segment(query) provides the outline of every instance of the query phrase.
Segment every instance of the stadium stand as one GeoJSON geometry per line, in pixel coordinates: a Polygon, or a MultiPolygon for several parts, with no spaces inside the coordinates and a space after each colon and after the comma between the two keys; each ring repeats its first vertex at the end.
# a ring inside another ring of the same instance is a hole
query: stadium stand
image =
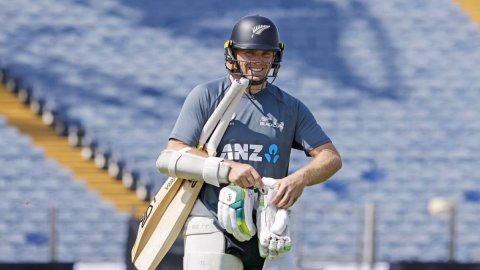
{"type": "Polygon", "coordinates": [[[4,118],[0,116],[0,148],[2,152],[0,159],[1,168],[0,173],[0,196],[2,200],[0,207],[2,218],[0,222],[0,262],[47,262],[51,261],[50,252],[50,243],[54,238],[50,228],[50,213],[52,208],[56,209],[57,216],[56,229],[56,240],[57,258],[61,261],[72,262],[84,259],[93,260],[122,260],[124,251],[126,226],[128,215],[118,213],[113,204],[102,201],[98,195],[87,190],[85,183],[75,179],[71,172],[62,168],[56,161],[46,158],[44,151],[33,146],[31,139],[21,134],[18,130],[7,125],[4,118]],[[111,233],[114,229],[119,233],[111,233]]]}
{"type": "MultiPolygon", "coordinates": [[[[14,94],[8,91],[0,84],[0,114],[4,115],[7,119],[9,124],[15,126],[21,132],[30,136],[34,145],[44,149],[47,157],[57,160],[64,167],[71,170],[76,177],[81,179],[86,182],[88,188],[96,192],[99,192],[105,200],[113,202],[118,209],[126,213],[131,213],[136,207],[136,217],[143,217],[144,209],[148,203],[139,201],[137,197],[131,191],[124,188],[122,184],[111,177],[108,173],[97,166],[92,162],[82,159],[78,150],[70,146],[66,137],[58,136],[58,130],[63,131],[63,125],[55,125],[55,129],[51,129],[49,125],[44,125],[46,121],[42,121],[42,118],[48,120],[48,114],[43,114],[41,118],[31,112],[28,107],[24,106],[14,94]]],[[[18,96],[22,96],[19,91],[18,96]]]]}
{"type": "Polygon", "coordinates": [[[469,14],[470,14],[471,19],[477,23],[480,23],[480,5],[474,0],[457,0],[456,2],[469,14]]]}
{"type": "MultiPolygon", "coordinates": [[[[141,199],[148,199],[161,185],[163,178],[153,167],[155,158],[164,145],[185,96],[196,83],[224,75],[222,45],[235,21],[243,15],[257,13],[271,17],[277,22],[287,49],[277,84],[292,92],[308,105],[338,147],[344,159],[344,166],[340,173],[325,184],[307,188],[294,210],[296,229],[296,253],[302,264],[317,260],[359,260],[360,208],[367,202],[376,204],[378,211],[376,258],[381,261],[444,261],[448,259],[448,221],[430,216],[427,207],[430,198],[445,197],[456,201],[457,247],[455,259],[460,262],[480,262],[479,220],[480,202],[478,164],[480,108],[477,104],[480,86],[480,31],[456,3],[449,0],[430,1],[326,0],[295,2],[284,0],[272,2],[244,1],[235,4],[219,0],[162,2],[158,1],[88,1],[19,0],[0,2],[0,18],[9,24],[2,24],[0,34],[0,67],[4,69],[10,89],[26,91],[30,104],[39,105],[42,114],[49,112],[73,139],[79,134],[87,157],[103,156],[130,188],[138,188],[141,199]]],[[[98,255],[113,260],[116,255],[92,252],[84,241],[75,246],[66,244],[62,259],[91,259],[98,255]]],[[[23,236],[13,235],[10,244],[1,245],[6,252],[14,253],[23,236]]],[[[294,153],[291,164],[292,171],[304,164],[303,153],[294,153]]],[[[22,193],[21,185],[5,198],[18,198],[22,193]]],[[[55,175],[63,170],[50,165],[48,173],[55,175]]],[[[74,231],[85,232],[88,225],[78,224],[74,231]]],[[[100,233],[92,236],[91,243],[106,236],[100,233]]],[[[9,221],[18,223],[19,215],[10,214],[9,221]]],[[[49,193],[40,191],[30,196],[44,197],[49,193]]],[[[34,242],[43,242],[42,237],[33,236],[34,242]]],[[[11,204],[1,212],[10,212],[11,204]]],[[[115,236],[124,237],[123,231],[115,236]]]]}

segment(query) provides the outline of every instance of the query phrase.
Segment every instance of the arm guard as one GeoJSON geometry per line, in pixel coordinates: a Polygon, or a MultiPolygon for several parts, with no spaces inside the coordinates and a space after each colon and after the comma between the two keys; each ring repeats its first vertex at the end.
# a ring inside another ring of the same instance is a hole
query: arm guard
{"type": "Polygon", "coordinates": [[[223,159],[216,157],[207,157],[207,158],[192,154],[186,152],[192,148],[185,148],[178,151],[169,149],[163,150],[158,158],[156,162],[156,166],[161,173],[171,177],[199,181],[204,181],[209,184],[216,186],[218,186],[222,183],[228,183],[228,175],[231,167],[226,163],[222,162],[223,159]]]}

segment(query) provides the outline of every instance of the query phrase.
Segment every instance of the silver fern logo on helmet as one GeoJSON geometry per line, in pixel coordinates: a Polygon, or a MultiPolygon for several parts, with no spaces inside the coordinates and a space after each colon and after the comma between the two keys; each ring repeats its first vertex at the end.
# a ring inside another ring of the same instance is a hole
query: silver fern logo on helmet
{"type": "Polygon", "coordinates": [[[271,27],[270,25],[257,25],[252,28],[252,33],[253,31],[251,38],[253,38],[255,34],[258,35],[259,35],[265,30],[271,27]]]}

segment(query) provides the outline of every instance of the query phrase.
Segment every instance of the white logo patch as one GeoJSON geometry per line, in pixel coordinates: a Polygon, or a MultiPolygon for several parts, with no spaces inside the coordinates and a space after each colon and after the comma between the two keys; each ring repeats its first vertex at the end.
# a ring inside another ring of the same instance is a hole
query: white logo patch
{"type": "Polygon", "coordinates": [[[266,126],[274,128],[278,128],[281,131],[283,131],[284,127],[284,122],[278,122],[278,120],[270,114],[266,114],[268,115],[266,116],[261,117],[260,122],[260,126],[266,126]]]}
{"type": "Polygon", "coordinates": [[[255,34],[257,35],[261,35],[263,31],[271,27],[270,25],[257,25],[252,28],[252,34],[251,38],[253,38],[255,34]]]}

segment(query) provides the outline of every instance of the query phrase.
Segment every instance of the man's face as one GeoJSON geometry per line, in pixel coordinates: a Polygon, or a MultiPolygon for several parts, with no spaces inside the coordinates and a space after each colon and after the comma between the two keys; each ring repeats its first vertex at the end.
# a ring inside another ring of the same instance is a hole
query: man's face
{"type": "Polygon", "coordinates": [[[250,80],[255,81],[259,81],[264,79],[268,74],[270,70],[275,56],[275,52],[271,51],[255,50],[248,50],[236,49],[236,57],[241,70],[244,75],[250,80]]]}

